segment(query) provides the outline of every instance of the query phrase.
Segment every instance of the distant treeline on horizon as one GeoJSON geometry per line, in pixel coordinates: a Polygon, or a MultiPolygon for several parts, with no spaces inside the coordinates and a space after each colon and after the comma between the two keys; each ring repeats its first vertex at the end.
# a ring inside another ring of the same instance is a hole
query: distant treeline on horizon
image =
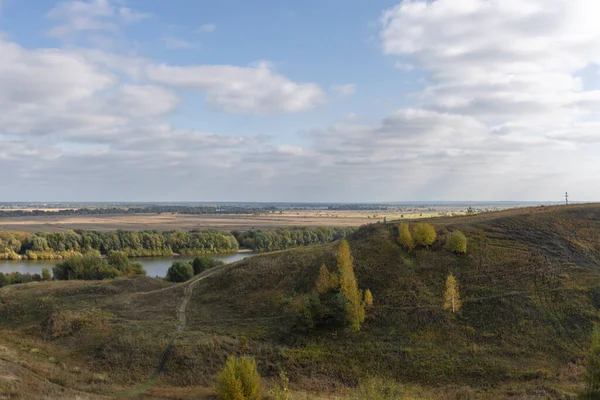
{"type": "Polygon", "coordinates": [[[293,247],[327,243],[342,238],[356,230],[356,228],[296,227],[265,231],[261,230],[225,232],[213,230],[205,231],[187,231],[180,230],[160,232],[156,231],[134,231],[120,230],[109,232],[79,230],[62,232],[41,232],[32,234],[8,232],[0,230],[0,259],[62,259],[77,255],[94,252],[106,255],[113,251],[123,251],[130,257],[170,256],[175,254],[186,255],[211,254],[237,252],[240,246],[259,252],[281,250],[293,247]]]}

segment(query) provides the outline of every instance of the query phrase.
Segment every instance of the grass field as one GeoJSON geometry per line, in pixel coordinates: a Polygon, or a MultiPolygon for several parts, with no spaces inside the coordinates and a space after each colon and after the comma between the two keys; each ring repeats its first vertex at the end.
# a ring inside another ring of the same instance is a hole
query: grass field
{"type": "Polygon", "coordinates": [[[303,226],[329,226],[333,227],[360,226],[367,223],[402,218],[408,219],[434,217],[446,211],[408,211],[404,214],[398,212],[366,211],[285,211],[280,214],[246,215],[241,214],[221,215],[148,214],[129,214],[84,216],[48,216],[0,218],[0,229],[33,232],[49,232],[78,229],[107,231],[120,229],[135,230],[171,230],[175,229],[198,230],[216,229],[225,231],[259,229],[272,229],[284,227],[303,226]]]}

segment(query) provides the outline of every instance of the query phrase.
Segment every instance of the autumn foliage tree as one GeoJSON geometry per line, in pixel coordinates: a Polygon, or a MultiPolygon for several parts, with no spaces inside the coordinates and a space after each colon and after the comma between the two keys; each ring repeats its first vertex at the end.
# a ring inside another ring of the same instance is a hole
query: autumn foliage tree
{"type": "Polygon", "coordinates": [[[416,244],[417,245],[425,247],[428,247],[434,243],[437,237],[435,229],[431,224],[423,223],[418,223],[413,229],[413,237],[416,244]]]}
{"type": "Polygon", "coordinates": [[[370,308],[372,307],[374,303],[372,294],[370,290],[368,289],[367,289],[364,294],[364,302],[366,307],[370,308]]]}
{"type": "Polygon", "coordinates": [[[415,245],[412,234],[410,232],[408,223],[404,222],[399,224],[398,228],[399,232],[398,241],[401,246],[408,250],[413,250],[415,245]]]}
{"type": "Polygon", "coordinates": [[[461,231],[455,230],[446,237],[446,247],[448,250],[458,254],[466,254],[467,250],[467,239],[465,235],[461,231]]]}
{"type": "Polygon", "coordinates": [[[339,280],[336,274],[329,271],[326,265],[324,263],[319,270],[319,276],[316,283],[316,288],[318,293],[322,294],[327,292],[331,289],[336,288],[339,284],[339,280]]]}
{"type": "Polygon", "coordinates": [[[458,283],[455,277],[451,274],[447,277],[446,284],[446,290],[444,296],[444,309],[456,314],[460,309],[462,304],[460,299],[458,283]]]}
{"type": "Polygon", "coordinates": [[[365,320],[365,306],[362,292],[359,288],[354,271],[353,260],[348,242],[345,239],[340,242],[337,255],[337,264],[340,280],[340,291],[345,296],[348,301],[348,315],[351,328],[356,331],[360,330],[360,324],[365,320]]]}
{"type": "Polygon", "coordinates": [[[262,398],[262,391],[260,377],[258,373],[256,361],[252,358],[247,356],[237,357],[230,356],[217,378],[217,391],[219,399],[224,400],[258,400],[262,398]]]}

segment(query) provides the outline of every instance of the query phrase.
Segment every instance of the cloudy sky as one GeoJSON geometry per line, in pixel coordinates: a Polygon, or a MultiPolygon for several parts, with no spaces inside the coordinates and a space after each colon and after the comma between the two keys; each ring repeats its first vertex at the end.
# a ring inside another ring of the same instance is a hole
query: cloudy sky
{"type": "Polygon", "coordinates": [[[429,200],[559,200],[567,189],[575,200],[600,200],[600,0],[306,0],[302,1],[248,0],[0,0],[0,201],[392,201],[429,200]]]}

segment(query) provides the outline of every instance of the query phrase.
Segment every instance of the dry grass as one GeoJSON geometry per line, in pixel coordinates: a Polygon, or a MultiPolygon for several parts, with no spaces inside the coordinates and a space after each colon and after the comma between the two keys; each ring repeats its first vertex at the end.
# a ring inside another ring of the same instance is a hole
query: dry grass
{"type": "Polygon", "coordinates": [[[242,214],[220,215],[208,215],[158,214],[137,214],[125,215],[121,214],[88,216],[39,216],[0,218],[0,229],[30,232],[49,232],[76,229],[108,231],[118,229],[137,230],[171,230],[175,229],[198,230],[216,229],[225,231],[259,229],[272,229],[285,227],[304,226],[316,227],[320,226],[343,227],[359,226],[384,220],[426,218],[437,217],[446,212],[454,212],[460,215],[465,211],[446,209],[430,210],[395,211],[366,210],[362,211],[333,211],[325,210],[295,211],[258,215],[242,214]]]}

